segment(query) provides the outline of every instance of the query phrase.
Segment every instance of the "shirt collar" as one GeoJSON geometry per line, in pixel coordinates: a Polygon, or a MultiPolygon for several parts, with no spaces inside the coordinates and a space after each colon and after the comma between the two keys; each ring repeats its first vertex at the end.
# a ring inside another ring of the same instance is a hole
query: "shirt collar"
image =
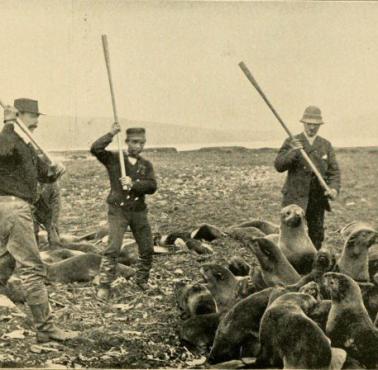
{"type": "Polygon", "coordinates": [[[308,136],[305,131],[303,133],[308,142],[309,142],[312,146],[314,142],[318,135],[316,134],[315,136],[311,137],[308,136]]]}

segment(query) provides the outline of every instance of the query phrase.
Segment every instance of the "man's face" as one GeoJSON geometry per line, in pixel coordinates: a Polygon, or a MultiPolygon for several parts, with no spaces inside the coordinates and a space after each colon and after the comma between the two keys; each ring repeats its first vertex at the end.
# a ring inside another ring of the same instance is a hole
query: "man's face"
{"type": "Polygon", "coordinates": [[[126,139],[126,143],[128,147],[128,153],[135,156],[141,153],[143,150],[146,140],[144,136],[143,135],[141,136],[132,136],[126,139]]]}
{"type": "Polygon", "coordinates": [[[304,123],[304,127],[305,133],[306,133],[308,137],[315,137],[318,132],[320,128],[320,125],[318,124],[304,123]]]}
{"type": "Polygon", "coordinates": [[[29,130],[29,131],[33,132],[38,126],[38,121],[39,115],[35,113],[23,112],[22,111],[19,115],[19,117],[29,130]]]}

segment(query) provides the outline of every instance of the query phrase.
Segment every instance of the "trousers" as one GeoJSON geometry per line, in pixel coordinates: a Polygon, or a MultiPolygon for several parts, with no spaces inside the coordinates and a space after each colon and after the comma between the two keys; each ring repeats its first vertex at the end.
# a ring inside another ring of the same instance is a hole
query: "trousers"
{"type": "Polygon", "coordinates": [[[136,282],[148,282],[150,270],[152,266],[153,252],[153,241],[151,229],[147,217],[147,210],[139,211],[129,211],[113,205],[109,205],[108,213],[109,233],[109,238],[108,245],[103,253],[100,271],[100,285],[108,287],[115,278],[118,259],[122,245],[124,233],[129,225],[138,246],[139,257],[137,265],[136,278],[136,282]]]}
{"type": "Polygon", "coordinates": [[[35,238],[31,207],[29,203],[19,198],[12,196],[0,196],[0,285],[5,285],[16,268],[25,292],[27,303],[30,305],[36,305],[48,302],[48,295],[44,280],[46,277],[46,268],[41,260],[36,240],[35,238]]]}

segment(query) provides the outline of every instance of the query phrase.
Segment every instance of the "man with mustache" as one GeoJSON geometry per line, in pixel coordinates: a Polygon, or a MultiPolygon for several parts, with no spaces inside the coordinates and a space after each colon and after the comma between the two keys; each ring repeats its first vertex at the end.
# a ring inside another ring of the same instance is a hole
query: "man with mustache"
{"type": "Polygon", "coordinates": [[[14,102],[15,107],[9,106],[4,107],[4,126],[0,134],[0,286],[6,284],[14,269],[18,272],[25,294],[27,303],[30,308],[33,317],[38,342],[47,342],[51,340],[63,341],[75,337],[77,333],[63,330],[55,326],[50,310],[48,293],[44,281],[46,274],[46,267],[41,260],[34,232],[32,212],[33,205],[38,197],[37,190],[38,182],[51,183],[57,180],[64,171],[64,167],[59,164],[48,163],[47,159],[41,159],[29,139],[18,126],[17,119],[21,120],[29,130],[33,131],[38,125],[39,112],[38,101],[30,99],[18,99],[14,102]]]}
{"type": "Polygon", "coordinates": [[[305,109],[301,122],[304,124],[304,131],[298,135],[296,135],[292,141],[289,137],[283,144],[274,162],[274,166],[278,172],[288,172],[287,178],[282,190],[283,196],[283,207],[292,204],[296,204],[305,209],[309,235],[315,247],[319,250],[324,239],[324,220],[325,210],[330,211],[329,199],[334,201],[337,197],[340,190],[340,171],[332,144],[327,140],[318,135],[319,127],[324,123],[321,115],[321,111],[318,107],[310,106],[305,109]],[[304,149],[325,180],[331,190],[329,192],[325,192],[316,176],[300,153],[300,149],[304,149]]]}

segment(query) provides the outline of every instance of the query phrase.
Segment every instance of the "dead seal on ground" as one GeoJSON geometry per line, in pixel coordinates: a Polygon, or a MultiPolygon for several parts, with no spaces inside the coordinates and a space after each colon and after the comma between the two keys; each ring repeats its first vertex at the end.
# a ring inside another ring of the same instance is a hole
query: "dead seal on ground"
{"type": "Polygon", "coordinates": [[[202,255],[203,254],[211,254],[214,252],[212,247],[206,243],[201,241],[202,240],[195,239],[189,238],[191,239],[186,240],[185,244],[188,250],[193,251],[198,254],[202,255]]]}
{"type": "Polygon", "coordinates": [[[176,240],[178,239],[182,239],[185,242],[189,239],[191,238],[190,232],[176,231],[177,232],[172,232],[168,234],[161,236],[160,240],[159,240],[158,244],[163,246],[174,245],[176,240]]]}
{"type": "MultiPolygon", "coordinates": [[[[313,297],[307,294],[299,293],[286,293],[273,301],[268,307],[261,320],[260,330],[259,334],[261,346],[261,352],[258,360],[258,364],[265,364],[269,366],[283,366],[287,369],[299,368],[302,369],[329,369],[332,359],[332,353],[330,341],[316,323],[306,315],[313,310],[317,303],[313,297]]],[[[344,363],[346,355],[345,352],[340,350],[336,352],[342,357],[340,362],[344,363]]]]}
{"type": "Polygon", "coordinates": [[[300,274],[306,274],[311,271],[315,255],[317,251],[308,235],[307,226],[303,209],[297,205],[293,204],[285,207],[280,211],[281,221],[279,239],[279,246],[289,261],[300,274]]]}
{"type": "Polygon", "coordinates": [[[205,240],[210,242],[214,240],[222,237],[226,234],[217,227],[213,225],[207,224],[201,224],[199,227],[190,234],[190,238],[194,239],[205,240]]]}
{"type": "Polygon", "coordinates": [[[246,221],[237,225],[231,226],[230,229],[251,227],[259,229],[264,235],[274,234],[278,234],[280,229],[279,225],[277,225],[268,221],[256,219],[246,221]]]}
{"type": "Polygon", "coordinates": [[[100,224],[97,228],[97,229],[91,232],[85,234],[76,238],[78,242],[87,241],[98,240],[103,238],[104,237],[109,234],[109,229],[107,221],[106,223],[100,224]]]}
{"type": "Polygon", "coordinates": [[[333,270],[336,263],[335,257],[327,248],[321,247],[317,252],[314,261],[312,269],[310,273],[302,277],[296,284],[291,286],[299,289],[310,282],[315,282],[320,286],[321,299],[328,299],[329,295],[328,291],[323,286],[323,280],[322,278],[325,273],[333,270]]]}
{"type": "MultiPolygon", "coordinates": [[[[77,256],[71,257],[62,261],[51,264],[46,264],[47,274],[47,279],[50,281],[65,283],[80,282],[85,282],[90,281],[98,274],[101,261],[101,256],[96,254],[88,253],[77,256]]],[[[126,278],[133,276],[136,270],[118,263],[117,268],[120,275],[126,278]]]]}
{"type": "Polygon", "coordinates": [[[121,248],[120,253],[118,258],[118,262],[125,265],[130,266],[135,264],[138,260],[139,256],[138,251],[138,247],[136,241],[133,239],[128,239],[126,240],[125,240],[121,248]]]}
{"type": "Polygon", "coordinates": [[[67,243],[65,242],[60,244],[61,247],[67,249],[80,251],[86,253],[97,253],[97,249],[96,248],[93,244],[86,242],[75,242],[67,243]]]}
{"type": "Polygon", "coordinates": [[[260,238],[250,239],[245,245],[249,247],[254,252],[259,262],[261,268],[260,272],[263,280],[268,287],[270,286],[294,284],[300,280],[300,276],[294,268],[289,262],[279,247],[266,237],[264,238],[260,238]]]}
{"type": "Polygon", "coordinates": [[[251,266],[240,256],[233,256],[230,260],[228,265],[228,269],[236,276],[249,276],[249,275],[251,271],[251,266]]]}
{"type": "Polygon", "coordinates": [[[205,285],[197,283],[195,284],[188,284],[184,282],[177,282],[175,288],[175,294],[177,305],[181,312],[181,318],[187,318],[205,314],[215,313],[218,311],[216,302],[214,298],[209,290],[205,285]]]}
{"type": "Polygon", "coordinates": [[[245,243],[245,239],[250,240],[251,238],[264,237],[265,235],[262,231],[254,227],[246,227],[242,228],[234,228],[227,231],[227,235],[236,240],[242,243],[245,243]]]}
{"type": "Polygon", "coordinates": [[[337,263],[337,267],[338,271],[349,276],[356,281],[370,281],[369,270],[368,250],[378,239],[378,235],[376,230],[370,225],[362,223],[356,223],[345,230],[349,230],[341,255],[337,263]]]}
{"type": "Polygon", "coordinates": [[[219,324],[220,317],[220,313],[214,313],[210,314],[205,314],[192,317],[184,321],[179,324],[179,335],[180,339],[185,345],[189,344],[190,346],[200,350],[203,354],[207,351],[213,343],[216,331],[219,324]]]}
{"type": "Polygon", "coordinates": [[[333,345],[339,347],[344,348],[348,353],[352,357],[368,368],[378,368],[378,330],[374,325],[363,303],[361,291],[357,283],[351,277],[341,273],[329,272],[324,275],[325,284],[330,291],[332,303],[327,322],[326,331],[327,335],[331,340],[333,345]]]}
{"type": "Polygon", "coordinates": [[[209,357],[209,363],[217,363],[239,358],[244,355],[251,357],[255,357],[259,349],[259,328],[261,318],[267,306],[273,288],[268,288],[259,292],[253,294],[235,304],[224,316],[221,321],[216,332],[214,342],[209,357]]]}
{"type": "Polygon", "coordinates": [[[205,264],[201,266],[200,271],[208,288],[215,299],[219,312],[221,313],[225,312],[233,306],[241,297],[244,286],[242,281],[239,281],[232,273],[229,269],[217,264],[205,264]]]}
{"type": "Polygon", "coordinates": [[[85,253],[77,250],[72,250],[64,248],[60,248],[60,249],[45,251],[40,252],[40,255],[43,262],[48,263],[53,263],[61,261],[75,256],[84,254],[85,253]]]}

